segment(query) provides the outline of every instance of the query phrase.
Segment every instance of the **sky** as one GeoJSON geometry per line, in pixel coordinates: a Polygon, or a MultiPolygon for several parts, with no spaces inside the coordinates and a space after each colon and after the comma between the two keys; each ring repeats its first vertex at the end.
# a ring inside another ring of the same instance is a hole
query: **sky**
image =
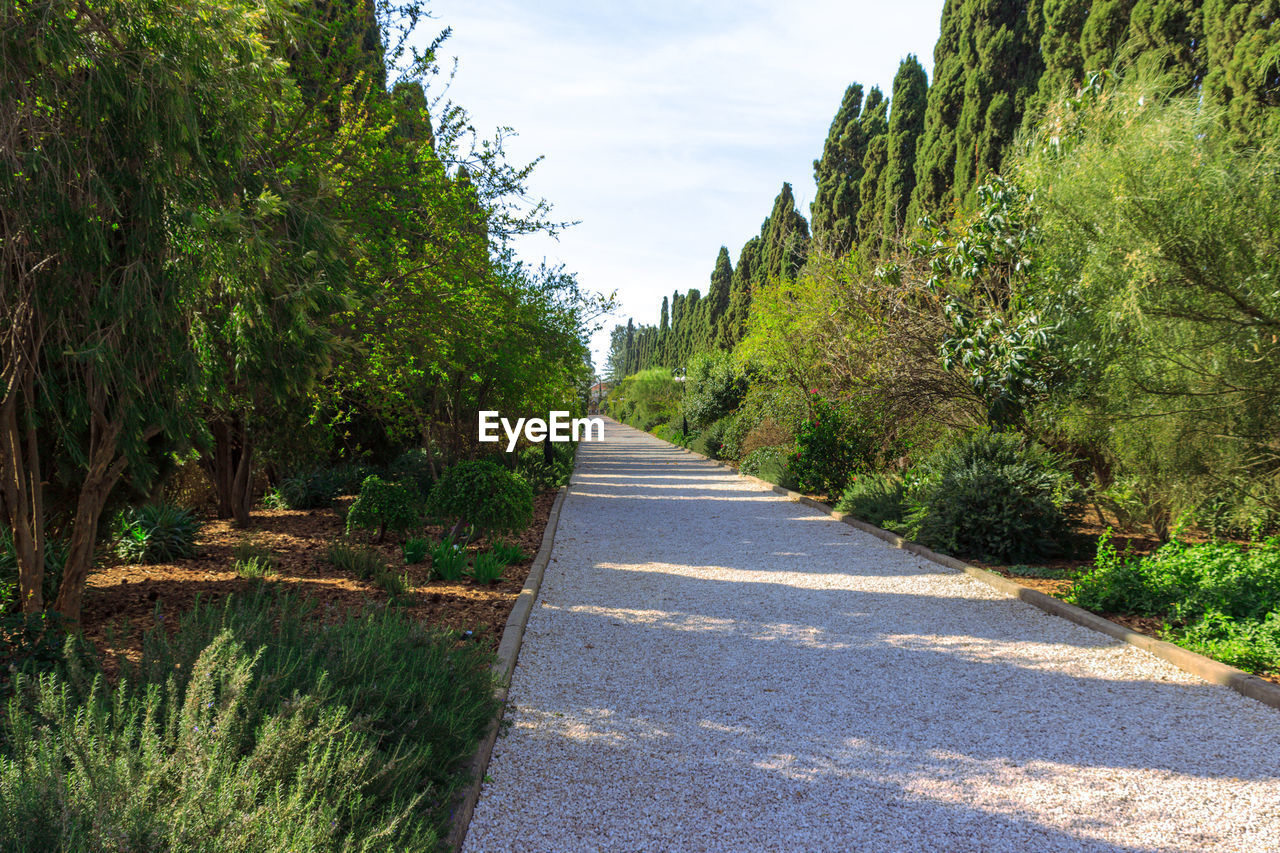
{"type": "Polygon", "coordinates": [[[446,97],[466,108],[482,137],[505,125],[519,134],[505,145],[509,160],[521,164],[544,157],[528,181],[530,194],[553,203],[552,219],[579,222],[554,240],[542,234],[520,238],[514,246],[525,261],[563,264],[587,290],[616,294],[620,308],[591,341],[597,371],[603,371],[609,329],[616,323],[657,324],[662,296],[694,287],[705,293],[720,245],[727,246],[734,262],[743,243],[760,229],[784,181],[790,183],[806,219],[815,191],[812,167],[848,84],[879,85],[888,96],[900,60],[913,52],[930,74],[943,0],[848,0],[844,2],[733,0],[628,3],[570,0],[430,0],[426,31],[453,30],[440,53],[445,65],[458,64],[446,97]]]}

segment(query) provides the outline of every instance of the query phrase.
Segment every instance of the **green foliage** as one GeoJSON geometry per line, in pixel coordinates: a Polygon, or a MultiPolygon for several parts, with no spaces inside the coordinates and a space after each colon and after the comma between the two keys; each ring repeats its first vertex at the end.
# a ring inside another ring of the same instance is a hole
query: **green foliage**
{"type": "Polygon", "coordinates": [[[883,475],[863,474],[854,477],[844,491],[835,508],[876,526],[892,530],[900,528],[910,509],[907,493],[907,482],[901,478],[883,475]]]}
{"type": "Polygon", "coordinates": [[[21,679],[4,723],[0,761],[0,832],[12,850],[98,850],[132,839],[131,849],[331,851],[354,849],[434,849],[447,830],[450,803],[471,753],[494,712],[488,654],[479,647],[427,629],[411,617],[383,607],[338,620],[322,618],[299,599],[262,593],[218,606],[201,605],[181,619],[176,633],[159,626],[146,635],[139,664],[127,664],[116,689],[80,673],[21,679]]]}
{"type": "MultiPolygon", "coordinates": [[[[412,448],[403,452],[387,466],[387,476],[394,481],[413,487],[417,494],[425,498],[430,495],[436,479],[433,473],[431,452],[424,448],[412,448]]],[[[435,470],[439,470],[439,462],[437,461],[435,470]]]]}
{"type": "Polygon", "coordinates": [[[1206,0],[1203,11],[1207,71],[1202,87],[1207,100],[1226,106],[1226,123],[1233,134],[1244,141],[1264,140],[1268,137],[1274,138],[1277,128],[1276,107],[1280,106],[1280,34],[1274,23],[1280,15],[1280,3],[1275,0],[1206,0]]]}
{"type": "Polygon", "coordinates": [[[718,351],[707,351],[694,356],[687,365],[684,389],[683,410],[691,429],[701,429],[731,413],[741,403],[747,388],[747,378],[738,370],[729,354],[718,351]]]}
{"type": "Polygon", "coordinates": [[[577,445],[571,442],[559,443],[552,443],[553,460],[549,465],[546,461],[544,448],[540,446],[528,447],[519,452],[516,464],[516,469],[520,476],[529,484],[536,494],[569,484],[572,475],[577,445]]]}
{"type": "MultiPolygon", "coordinates": [[[[52,672],[65,673],[69,665],[87,667],[95,660],[82,635],[69,633],[60,615],[50,610],[36,613],[22,613],[0,616],[0,700],[7,700],[13,694],[15,676],[20,673],[29,678],[35,679],[52,672]]],[[[0,757],[3,754],[4,733],[0,727],[0,757]]]]}
{"type": "Polygon", "coordinates": [[[327,555],[329,561],[335,568],[348,573],[361,580],[370,580],[386,572],[386,563],[382,556],[376,549],[362,545],[353,545],[342,542],[335,542],[328,548],[327,555]]]}
{"type": "Polygon", "coordinates": [[[794,452],[793,447],[760,447],[747,454],[738,466],[741,473],[757,477],[791,490],[798,488],[798,483],[791,469],[794,452]]]}
{"type": "Polygon", "coordinates": [[[913,506],[907,524],[908,537],[927,546],[962,558],[968,557],[999,562],[1026,562],[1063,553],[1069,543],[1071,507],[1078,497],[1068,475],[1060,469],[1058,460],[1044,448],[1013,433],[977,433],[953,447],[943,449],[925,461],[916,472],[909,494],[913,506]]]}
{"type": "Polygon", "coordinates": [[[1107,537],[1100,540],[1093,570],[1078,578],[1068,600],[1096,611],[1134,614],[1157,617],[1167,621],[1171,640],[1229,663],[1257,672],[1274,672],[1280,668],[1280,540],[1272,539],[1246,548],[1233,543],[1208,543],[1194,546],[1172,541],[1147,558],[1117,554],[1107,537]]]}
{"type": "Polygon", "coordinates": [[[798,429],[795,442],[796,452],[792,467],[801,490],[815,494],[838,495],[855,472],[871,470],[876,461],[878,432],[876,413],[865,409],[852,402],[829,400],[812,389],[810,396],[810,416],[798,429]]]}
{"type": "Polygon", "coordinates": [[[415,564],[422,563],[431,551],[431,546],[428,539],[421,537],[410,537],[403,543],[402,548],[404,559],[407,564],[415,564]]]}
{"type": "MultiPolygon", "coordinates": [[[[4,525],[0,523],[0,617],[19,607],[18,561],[13,541],[12,533],[4,525]]],[[[43,595],[46,601],[51,599],[56,593],[69,548],[69,544],[64,538],[46,539],[44,556],[45,566],[43,581],[43,595]]]]}
{"type": "Polygon", "coordinates": [[[733,416],[728,416],[715,421],[699,432],[689,443],[689,449],[715,460],[724,459],[724,439],[733,421],[733,416]]]}
{"type": "Polygon", "coordinates": [[[532,522],[533,490],[522,477],[491,462],[480,460],[468,460],[456,464],[447,469],[432,493],[431,502],[433,511],[443,518],[474,527],[483,532],[524,530],[532,522]]]}
{"type": "Polygon", "coordinates": [[[193,511],[167,502],[159,502],[125,510],[118,519],[115,552],[118,557],[130,563],[156,563],[189,557],[195,554],[195,540],[201,525],[193,511]]]}
{"type": "Polygon", "coordinates": [[[452,537],[447,537],[442,541],[436,544],[431,550],[431,569],[433,578],[452,582],[460,580],[464,575],[467,568],[467,554],[464,548],[455,542],[452,537]]]}
{"type": "Polygon", "coordinates": [[[650,368],[622,379],[609,394],[609,413],[617,419],[635,427],[647,431],[660,424],[668,422],[677,417],[683,392],[681,384],[675,380],[671,370],[664,368],[650,368]]]}
{"type": "Polygon", "coordinates": [[[915,185],[916,151],[924,126],[928,87],[927,75],[915,56],[909,55],[901,63],[893,84],[892,109],[888,125],[884,172],[875,197],[863,200],[873,205],[873,216],[878,217],[882,239],[879,249],[889,251],[895,237],[902,232],[907,224],[907,211],[915,185]]]}
{"type": "Polygon", "coordinates": [[[472,578],[477,584],[488,585],[500,579],[507,564],[501,560],[495,550],[479,552],[474,555],[470,572],[472,578]]]}
{"type": "Polygon", "coordinates": [[[492,547],[492,551],[496,558],[504,565],[512,565],[524,562],[530,558],[518,545],[502,541],[496,541],[492,547]]]}
{"type": "Polygon", "coordinates": [[[264,496],[263,501],[266,506],[276,509],[305,510],[329,507],[334,498],[344,493],[342,477],[327,469],[318,468],[311,471],[283,478],[277,485],[268,489],[264,496]]]}
{"type": "Polygon", "coordinates": [[[347,533],[356,529],[377,530],[379,540],[387,530],[403,532],[418,526],[421,521],[419,501],[409,488],[399,483],[389,483],[374,474],[365,479],[361,486],[359,495],[348,511],[346,522],[347,533]]]}
{"type": "Polygon", "coordinates": [[[864,162],[869,147],[885,130],[884,119],[886,104],[879,87],[873,87],[863,103],[863,87],[855,82],[847,88],[838,111],[831,124],[821,158],[813,163],[817,191],[811,207],[813,238],[823,248],[838,254],[846,252],[857,242],[859,209],[864,199],[860,191],[865,172],[864,162]]]}
{"type": "Polygon", "coordinates": [[[260,580],[277,574],[277,561],[273,552],[268,548],[258,543],[250,541],[237,544],[232,552],[232,570],[242,577],[255,580],[260,580]]]}

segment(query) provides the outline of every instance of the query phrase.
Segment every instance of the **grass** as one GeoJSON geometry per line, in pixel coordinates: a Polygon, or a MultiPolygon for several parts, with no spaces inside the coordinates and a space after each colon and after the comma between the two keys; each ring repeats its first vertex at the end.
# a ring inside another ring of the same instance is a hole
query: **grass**
{"type": "Polygon", "coordinates": [[[450,538],[446,538],[431,550],[431,567],[433,577],[444,581],[459,581],[464,575],[467,568],[467,555],[465,550],[450,538]]]}
{"type": "Polygon", "coordinates": [[[477,584],[488,585],[500,579],[507,564],[501,560],[494,550],[478,553],[474,556],[471,573],[473,579],[477,584]]]}
{"type": "Polygon", "coordinates": [[[161,625],[146,634],[138,663],[124,662],[116,688],[73,659],[60,671],[35,679],[16,675],[16,691],[0,732],[0,847],[16,851],[172,850],[239,851],[436,850],[447,829],[450,803],[477,742],[495,711],[489,653],[451,633],[430,630],[396,609],[372,608],[349,616],[321,613],[301,598],[265,589],[218,605],[200,604],[181,618],[172,634],[161,625]]]}
{"type": "Polygon", "coordinates": [[[334,542],[328,550],[328,558],[335,568],[347,572],[362,580],[372,580],[380,573],[386,572],[386,564],[381,554],[377,550],[367,546],[353,545],[343,542],[334,542]]]}
{"type": "Polygon", "coordinates": [[[492,546],[492,551],[499,561],[506,565],[513,565],[521,563],[530,558],[519,546],[515,544],[502,541],[498,541],[492,546]]]}
{"type": "Polygon", "coordinates": [[[232,569],[242,577],[254,580],[261,580],[277,574],[277,565],[274,554],[263,545],[251,541],[238,544],[233,550],[233,558],[232,569]]]}

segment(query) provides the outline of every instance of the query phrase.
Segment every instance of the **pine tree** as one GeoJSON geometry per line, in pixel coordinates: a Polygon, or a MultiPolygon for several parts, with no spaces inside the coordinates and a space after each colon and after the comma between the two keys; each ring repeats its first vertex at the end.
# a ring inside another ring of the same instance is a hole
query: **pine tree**
{"type": "Polygon", "coordinates": [[[964,7],[960,54],[966,70],[964,101],[956,131],[956,156],[952,194],[957,201],[967,199],[980,181],[999,168],[1005,149],[1013,139],[1029,99],[1036,92],[1043,64],[1040,54],[1040,21],[1033,15],[1026,0],[1005,0],[999,3],[988,0],[968,0],[964,7]]]}
{"type": "Polygon", "coordinates": [[[793,278],[806,259],[809,240],[808,222],[796,208],[791,185],[785,182],[776,198],[771,214],[761,227],[761,265],[756,277],[757,281],[765,281],[778,278],[793,278]]]}
{"type": "Polygon", "coordinates": [[[733,272],[727,248],[722,246],[719,251],[714,269],[711,276],[707,298],[704,303],[705,309],[705,322],[700,330],[699,348],[703,350],[714,348],[717,344],[721,322],[729,304],[733,272]]]}
{"type": "Polygon", "coordinates": [[[1207,0],[1204,6],[1204,22],[1207,70],[1204,82],[1204,92],[1207,99],[1226,105],[1228,126],[1243,140],[1248,141],[1274,129],[1280,121],[1273,109],[1280,106],[1280,15],[1280,0],[1207,0]]]}
{"type": "Polygon", "coordinates": [[[753,287],[760,262],[761,238],[753,236],[744,244],[733,272],[728,308],[722,318],[718,334],[718,347],[727,350],[732,350],[745,334],[753,287]]]}
{"type": "Polygon", "coordinates": [[[956,129],[964,102],[965,68],[960,54],[963,8],[965,0],[946,0],[941,17],[941,33],[934,50],[934,79],[928,93],[924,129],[917,146],[916,183],[907,221],[911,222],[924,214],[937,211],[951,199],[956,156],[956,129]]]}
{"type": "Polygon", "coordinates": [[[1134,6],[1134,0],[1094,0],[1082,29],[1080,43],[1084,74],[1091,74],[1114,66],[1116,59],[1128,36],[1130,14],[1134,6]]]}
{"type": "MultiPolygon", "coordinates": [[[[893,95],[888,127],[885,164],[875,203],[881,219],[881,240],[887,242],[903,231],[908,206],[915,186],[915,164],[918,141],[923,131],[928,92],[927,74],[914,55],[910,55],[901,63],[894,80],[893,95]]],[[[882,242],[881,251],[887,248],[882,242]]]]}

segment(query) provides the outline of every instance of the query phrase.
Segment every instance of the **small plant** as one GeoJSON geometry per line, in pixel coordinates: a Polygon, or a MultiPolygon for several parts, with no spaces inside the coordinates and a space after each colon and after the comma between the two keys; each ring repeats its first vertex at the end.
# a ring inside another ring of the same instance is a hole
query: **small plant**
{"type": "Polygon", "coordinates": [[[482,585],[488,585],[501,578],[506,565],[493,550],[487,552],[477,553],[474,557],[471,570],[471,576],[476,583],[482,585]]]}
{"type": "Polygon", "coordinates": [[[880,475],[861,475],[853,478],[836,506],[839,511],[848,513],[871,524],[882,528],[893,529],[903,521],[908,510],[905,482],[901,479],[880,475]]]}
{"type": "Polygon", "coordinates": [[[795,453],[792,448],[779,446],[775,447],[761,447],[753,450],[744,457],[739,467],[740,472],[747,475],[755,476],[788,489],[795,489],[798,485],[790,467],[795,453]]]}
{"type": "Polygon", "coordinates": [[[419,537],[413,537],[406,540],[402,547],[404,557],[406,564],[415,564],[422,563],[430,552],[431,548],[429,541],[425,538],[419,537]]]}
{"type": "Polygon", "coordinates": [[[529,559],[525,553],[518,545],[502,541],[497,541],[492,548],[492,553],[505,565],[512,565],[521,563],[529,559]]]}
{"type": "Polygon", "coordinates": [[[373,579],[378,573],[386,570],[386,566],[381,554],[375,549],[365,546],[355,546],[345,543],[339,542],[331,545],[328,551],[328,559],[335,568],[349,573],[362,580],[373,579]]]}
{"type": "Polygon", "coordinates": [[[194,556],[195,540],[201,525],[192,511],[166,502],[161,502],[127,510],[120,517],[117,533],[116,556],[131,563],[155,563],[194,556]]]}
{"type": "Polygon", "coordinates": [[[431,551],[431,569],[433,578],[448,581],[458,581],[463,577],[467,566],[467,555],[463,547],[455,542],[452,537],[448,537],[436,545],[431,551]]]}
{"type": "Polygon", "coordinates": [[[398,574],[385,567],[374,573],[373,582],[387,593],[393,599],[403,595],[410,589],[411,585],[407,574],[403,573],[398,574]]]}
{"type": "Polygon", "coordinates": [[[375,542],[381,542],[388,529],[398,532],[406,531],[421,523],[417,503],[411,490],[402,484],[387,482],[373,474],[364,480],[357,498],[350,508],[346,521],[348,535],[355,529],[376,530],[375,542]]]}
{"type": "Polygon", "coordinates": [[[250,541],[239,543],[233,550],[233,560],[232,567],[235,572],[242,577],[254,580],[260,580],[277,574],[277,566],[274,554],[266,547],[258,543],[250,541]]]}
{"type": "Polygon", "coordinates": [[[439,516],[455,522],[455,535],[464,525],[473,525],[479,532],[523,530],[532,522],[533,491],[524,479],[494,463],[480,460],[458,462],[446,471],[432,492],[432,508],[439,516]]]}

